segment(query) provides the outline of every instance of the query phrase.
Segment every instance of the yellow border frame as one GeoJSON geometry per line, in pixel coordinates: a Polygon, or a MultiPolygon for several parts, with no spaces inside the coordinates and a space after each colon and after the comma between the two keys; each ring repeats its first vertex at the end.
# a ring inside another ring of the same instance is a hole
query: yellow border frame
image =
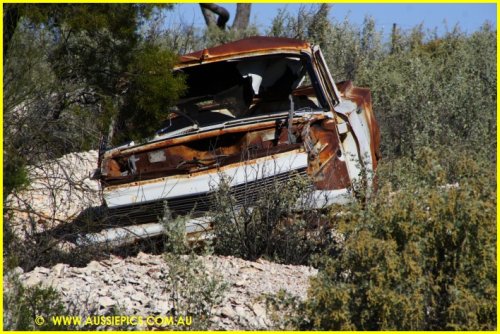
{"type": "MultiPolygon", "coordinates": [[[[442,0],[438,1],[428,0],[403,1],[393,0],[374,1],[366,0],[353,0],[351,1],[323,1],[328,3],[351,4],[402,4],[406,3],[417,4],[423,3],[428,4],[436,3],[445,4],[497,4],[496,14],[497,20],[500,12],[498,4],[499,0],[483,0],[478,2],[467,0],[442,0]]],[[[6,1],[2,0],[2,4],[5,3],[176,3],[173,1],[153,0],[149,1],[145,0],[140,1],[126,0],[91,1],[79,0],[58,0],[22,1],[18,0],[6,1]]],[[[0,111],[2,118],[0,121],[2,127],[0,131],[0,145],[3,157],[3,75],[0,79],[0,85],[2,89],[0,93],[0,111]]],[[[298,0],[280,1],[267,1],[263,0],[251,1],[237,1],[237,2],[254,3],[271,3],[276,4],[299,3],[321,3],[314,1],[302,1],[298,0]]],[[[498,87],[499,52],[500,47],[497,42],[497,126],[500,121],[498,95],[500,91],[498,87]]],[[[0,302],[0,307],[2,311],[0,318],[3,333],[3,258],[0,264],[0,270],[2,273],[2,285],[0,288],[2,295],[0,302]]],[[[497,329],[498,327],[498,320],[500,313],[498,307],[498,298],[500,295],[498,287],[498,279],[500,271],[497,263],[497,329]]],[[[3,213],[0,219],[0,224],[2,227],[0,234],[2,241],[0,245],[0,249],[3,257],[3,213]]],[[[497,174],[497,178],[500,171],[498,163],[500,156],[498,152],[498,143],[500,136],[497,128],[497,165],[496,170],[497,174]]],[[[499,253],[498,238],[499,234],[498,229],[498,210],[500,207],[497,200],[497,262],[499,253]]],[[[3,158],[0,164],[1,169],[0,174],[3,183],[3,158]]],[[[188,3],[197,3],[200,1],[188,0],[182,0],[179,2],[188,3]]],[[[2,51],[0,66],[1,72],[3,73],[3,53],[2,51]]],[[[235,3],[235,1],[221,0],[220,3],[235,3]]],[[[249,333],[246,331],[228,331],[231,333],[249,333]]],[[[457,333],[452,331],[439,331],[438,333],[457,333]]],[[[384,333],[399,333],[396,331],[380,331],[384,333]]],[[[3,36],[3,22],[0,28],[0,34],[3,36]]],[[[78,331],[78,333],[92,333],[92,331],[78,331]]],[[[53,333],[67,333],[67,331],[57,331],[53,333]]],[[[294,333],[296,332],[284,331],[278,333],[294,333]]],[[[121,333],[121,331],[110,331],[110,333],[121,333]]],[[[3,37],[0,43],[3,51],[3,37]]],[[[3,199],[3,185],[0,193],[3,199]]],[[[29,333],[37,333],[42,331],[30,331],[29,333]]],[[[324,331],[318,331],[317,333],[331,333],[324,331]]],[[[419,333],[416,331],[409,331],[406,333],[419,333]]],[[[190,333],[205,333],[198,331],[194,331],[190,333]]],[[[497,179],[497,197],[499,188],[497,179]]],[[[277,331],[266,331],[269,333],[274,333],[277,331]]],[[[3,15],[3,5],[0,11],[3,15]]],[[[491,333],[496,331],[487,331],[491,333]]],[[[472,330],[470,333],[476,332],[472,330]]],[[[3,207],[3,201],[1,205],[3,207]]]]}

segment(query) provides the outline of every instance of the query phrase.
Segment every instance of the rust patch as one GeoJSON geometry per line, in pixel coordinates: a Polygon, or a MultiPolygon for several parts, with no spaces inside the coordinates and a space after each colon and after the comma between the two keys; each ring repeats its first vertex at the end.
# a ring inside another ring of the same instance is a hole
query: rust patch
{"type": "Polygon", "coordinates": [[[114,177],[121,176],[120,167],[117,161],[111,159],[107,159],[105,160],[104,161],[104,168],[107,172],[106,175],[110,177],[114,177]]]}
{"type": "MultiPolygon", "coordinates": [[[[221,135],[202,139],[189,141],[184,143],[160,148],[149,145],[141,146],[142,151],[134,151],[132,155],[122,155],[116,160],[105,157],[103,166],[104,170],[112,162],[115,172],[107,174],[102,180],[106,186],[126,183],[132,181],[153,179],[164,176],[192,174],[204,170],[212,170],[226,165],[288,151],[302,147],[301,143],[289,143],[287,127],[278,125],[282,123],[277,121],[272,128],[268,127],[254,131],[244,131],[236,133],[225,133],[221,135]],[[151,162],[151,152],[162,157],[162,159],[151,162]],[[131,159],[135,167],[131,170],[131,159]]],[[[292,132],[298,132],[298,125],[293,125],[292,132]]]]}
{"type": "MultiPolygon", "coordinates": [[[[206,170],[194,172],[187,175],[174,175],[173,178],[189,178],[202,175],[214,174],[225,171],[230,168],[236,168],[246,166],[251,166],[260,162],[264,159],[271,159],[269,160],[295,155],[299,153],[304,152],[303,148],[299,147],[296,145],[293,150],[285,152],[278,152],[266,155],[249,160],[244,160],[220,167],[216,169],[206,170]]],[[[148,184],[160,182],[172,176],[163,176],[158,178],[142,180],[138,180],[124,184],[109,185],[106,188],[111,191],[117,189],[125,187],[136,186],[142,186],[148,184]]]]}
{"type": "Polygon", "coordinates": [[[181,56],[179,60],[180,65],[178,68],[188,64],[201,62],[210,59],[216,59],[221,60],[225,58],[232,58],[246,54],[260,53],[261,52],[270,53],[273,51],[278,51],[282,52],[287,51],[292,51],[299,52],[302,50],[310,48],[310,46],[307,42],[294,39],[279,37],[271,37],[255,36],[233,42],[198,51],[181,56]]]}
{"type": "Polygon", "coordinates": [[[372,106],[371,91],[367,88],[357,87],[353,85],[351,81],[346,81],[337,83],[337,87],[341,93],[343,97],[352,101],[365,110],[367,117],[369,130],[371,137],[371,148],[373,167],[374,171],[376,169],[378,162],[381,158],[380,143],[381,139],[379,126],[374,114],[372,106]]]}
{"type": "MultiPolygon", "coordinates": [[[[348,188],[351,184],[348,171],[354,174],[353,162],[342,155],[343,150],[359,154],[361,142],[349,141],[348,150],[342,144],[351,128],[349,119],[334,109],[341,97],[355,103],[358,108],[357,113],[364,109],[363,124],[367,123],[374,170],[380,157],[380,131],[372,107],[371,93],[368,89],[354,86],[350,81],[333,84],[320,50],[303,41],[285,38],[251,37],[242,40],[191,53],[179,58],[179,63],[174,70],[182,70],[189,81],[189,90],[171,111],[184,117],[166,116],[168,122],[160,124],[155,141],[110,150],[102,154],[101,173],[100,179],[104,190],[111,190],[157,182],[165,179],[184,180],[199,175],[210,174],[278,156],[308,152],[307,172],[313,179],[316,190],[336,190],[348,188]],[[305,82],[311,82],[310,86],[300,86],[305,82]]],[[[364,137],[366,128],[356,134],[364,137]]],[[[363,153],[369,149],[363,146],[363,153]]]]}
{"type": "Polygon", "coordinates": [[[308,174],[313,177],[315,187],[319,190],[333,190],[347,188],[350,184],[350,180],[345,162],[340,160],[340,145],[335,125],[335,121],[331,120],[325,120],[314,124],[305,126],[302,132],[305,147],[309,155],[309,161],[308,174]]]}
{"type": "Polygon", "coordinates": [[[238,126],[226,129],[218,129],[200,133],[190,134],[175,138],[171,138],[130,148],[125,148],[111,153],[106,157],[112,158],[118,156],[128,156],[139,152],[159,149],[174,145],[182,144],[194,141],[206,139],[219,136],[226,134],[239,133],[247,131],[252,131],[262,129],[275,128],[276,121],[273,120],[254,124],[238,126]]]}

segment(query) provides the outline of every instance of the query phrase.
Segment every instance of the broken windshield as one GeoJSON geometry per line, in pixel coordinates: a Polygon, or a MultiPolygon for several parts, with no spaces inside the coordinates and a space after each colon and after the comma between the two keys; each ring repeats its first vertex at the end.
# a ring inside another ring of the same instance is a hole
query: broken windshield
{"type": "Polygon", "coordinates": [[[183,68],[179,70],[185,74],[188,91],[172,110],[167,122],[159,133],[167,133],[188,127],[198,128],[203,126],[222,123],[232,120],[267,114],[285,112],[290,109],[290,102],[289,95],[293,95],[295,110],[306,108],[315,109],[320,109],[320,105],[312,89],[307,89],[310,82],[305,60],[297,56],[272,55],[217,62],[183,68]]]}

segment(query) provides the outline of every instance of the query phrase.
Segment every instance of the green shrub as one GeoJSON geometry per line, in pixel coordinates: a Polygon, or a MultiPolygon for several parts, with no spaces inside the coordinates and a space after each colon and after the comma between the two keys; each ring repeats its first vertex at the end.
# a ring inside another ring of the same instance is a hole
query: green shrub
{"type": "Polygon", "coordinates": [[[308,320],[300,317],[305,314],[305,303],[300,300],[299,297],[291,295],[290,293],[284,290],[280,290],[277,294],[266,294],[262,296],[266,304],[266,309],[273,324],[273,329],[282,330],[295,330],[301,326],[301,325],[308,320]]]}
{"type": "Polygon", "coordinates": [[[165,278],[165,286],[170,296],[170,301],[173,306],[171,311],[173,316],[192,316],[192,325],[182,328],[186,330],[206,330],[210,327],[213,308],[221,303],[223,299],[228,286],[220,274],[215,270],[210,270],[199,257],[192,253],[188,255],[182,255],[166,253],[165,260],[169,268],[165,278]]]}
{"type": "Polygon", "coordinates": [[[468,152],[437,152],[427,149],[419,153],[416,160],[386,161],[380,165],[381,186],[377,195],[365,206],[355,204],[343,210],[344,214],[336,216],[337,230],[344,234],[345,240],[338,256],[334,257],[325,256],[317,262],[321,268],[319,275],[312,280],[308,299],[299,318],[306,319],[299,327],[306,329],[351,330],[492,330],[496,328],[496,213],[495,176],[492,164],[474,160],[468,152]],[[388,172],[392,177],[383,177],[388,172]]]}
{"type": "Polygon", "coordinates": [[[326,225],[321,225],[321,211],[313,210],[311,194],[312,187],[309,179],[301,176],[293,176],[286,181],[272,180],[264,187],[247,186],[243,192],[243,201],[238,204],[228,182],[223,180],[214,192],[212,213],[214,230],[214,249],[219,254],[236,256],[251,260],[264,256],[277,262],[303,264],[308,262],[311,255],[316,252],[329,240],[328,229],[326,225]]]}
{"type": "Polygon", "coordinates": [[[180,216],[173,218],[167,203],[165,200],[164,205],[164,211],[163,216],[160,220],[160,222],[163,226],[165,234],[165,251],[172,254],[178,255],[190,253],[191,249],[187,239],[186,232],[186,223],[189,219],[189,215],[185,216],[180,216]]]}
{"type": "Polygon", "coordinates": [[[22,158],[15,154],[8,153],[6,152],[4,161],[3,170],[3,194],[4,202],[7,197],[12,191],[21,189],[29,184],[28,173],[26,169],[26,163],[22,158]]]}
{"type": "MultiPolygon", "coordinates": [[[[165,251],[164,257],[169,269],[165,277],[165,289],[169,292],[172,316],[192,316],[192,325],[178,329],[191,330],[207,330],[210,326],[213,307],[221,303],[228,286],[220,274],[214,268],[210,269],[195,253],[196,244],[188,242],[185,231],[189,216],[180,216],[173,218],[166,202],[164,208],[164,214],[160,221],[163,225],[165,230],[165,251]]],[[[196,250],[203,253],[206,260],[210,261],[210,245],[203,247],[197,247],[196,250]]]]}
{"type": "Polygon", "coordinates": [[[68,314],[59,294],[54,288],[50,287],[35,286],[25,288],[19,281],[18,277],[14,275],[6,275],[10,277],[8,284],[10,285],[8,291],[4,291],[4,308],[3,313],[4,325],[4,330],[14,330],[18,331],[37,330],[69,330],[74,329],[69,326],[63,325],[55,325],[49,320],[51,316],[68,314]],[[39,326],[34,322],[37,316],[42,316],[45,320],[44,324],[39,326]]]}
{"type": "Polygon", "coordinates": [[[397,27],[393,30],[390,42],[384,42],[383,33],[376,25],[373,19],[367,16],[361,26],[350,22],[348,17],[341,21],[327,19],[329,7],[324,4],[309,8],[303,7],[295,16],[284,10],[280,11],[274,19],[268,34],[272,36],[299,38],[320,45],[335,81],[352,80],[356,86],[369,87],[372,94],[374,111],[381,127],[382,151],[384,157],[413,156],[418,149],[428,146],[440,145],[445,146],[458,144],[480,152],[490,159],[495,157],[493,148],[496,144],[496,55],[497,32],[489,23],[485,23],[479,30],[471,34],[466,34],[457,26],[440,36],[431,31],[424,31],[422,24],[406,30],[397,27]]]}

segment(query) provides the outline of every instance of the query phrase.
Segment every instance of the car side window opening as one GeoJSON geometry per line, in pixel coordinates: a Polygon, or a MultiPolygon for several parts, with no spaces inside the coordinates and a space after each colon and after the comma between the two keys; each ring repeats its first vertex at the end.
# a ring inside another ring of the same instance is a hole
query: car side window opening
{"type": "Polygon", "coordinates": [[[289,95],[293,95],[295,111],[306,108],[313,110],[323,109],[312,85],[305,57],[294,56],[272,55],[211,63],[180,69],[186,76],[188,91],[171,111],[186,115],[190,117],[177,117],[173,115],[168,118],[169,130],[173,130],[188,126],[194,122],[201,126],[220,123],[232,119],[250,117],[258,115],[288,111],[290,107],[289,95]]]}

